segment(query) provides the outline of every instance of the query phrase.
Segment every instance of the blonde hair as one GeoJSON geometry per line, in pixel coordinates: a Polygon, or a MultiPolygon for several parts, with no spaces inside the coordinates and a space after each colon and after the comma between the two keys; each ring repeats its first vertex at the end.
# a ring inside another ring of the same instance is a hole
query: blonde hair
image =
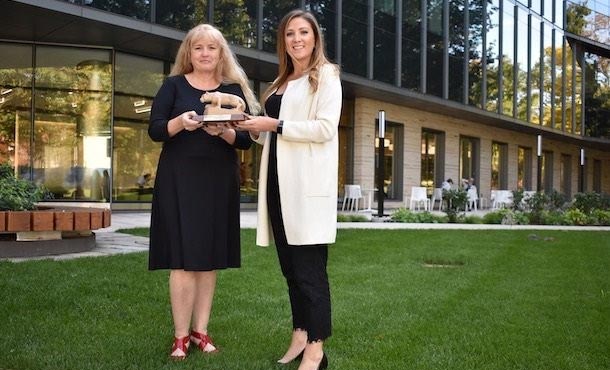
{"type": "Polygon", "coordinates": [[[216,68],[217,78],[225,83],[236,83],[240,85],[251,113],[256,114],[260,112],[260,105],[255,96],[251,88],[247,77],[225,38],[219,30],[213,26],[208,24],[200,24],[191,29],[186,35],[179,48],[175,59],[175,63],[170,73],[170,76],[192,73],[194,69],[191,60],[191,48],[194,42],[203,39],[210,40],[218,44],[220,51],[220,58],[216,68]]]}
{"type": "Polygon", "coordinates": [[[313,14],[308,11],[300,9],[295,9],[285,15],[281,21],[277,33],[277,51],[279,66],[279,73],[276,79],[263,94],[263,102],[276,90],[285,83],[290,74],[294,72],[294,64],[286,49],[285,36],[286,29],[290,21],[296,18],[301,18],[307,21],[310,25],[314,34],[315,43],[309,64],[304,71],[309,73],[309,81],[313,91],[311,92],[316,92],[318,87],[319,71],[320,67],[330,63],[325,54],[325,46],[323,36],[319,25],[313,14]]]}

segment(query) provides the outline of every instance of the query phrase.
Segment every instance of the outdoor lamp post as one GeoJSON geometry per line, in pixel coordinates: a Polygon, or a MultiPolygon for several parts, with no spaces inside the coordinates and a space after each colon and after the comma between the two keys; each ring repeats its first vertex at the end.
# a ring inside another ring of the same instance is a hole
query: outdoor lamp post
{"type": "Polygon", "coordinates": [[[542,181],[541,177],[542,173],[542,136],[538,134],[537,139],[537,190],[539,193],[542,189],[542,181]]]}
{"type": "Polygon", "coordinates": [[[585,190],[585,150],[584,148],[580,148],[580,185],[578,191],[584,194],[585,190]]]}
{"type": "Polygon", "coordinates": [[[378,149],[378,161],[377,159],[378,173],[377,185],[378,191],[378,217],[382,217],[384,214],[384,181],[385,175],[384,171],[385,155],[384,151],[385,145],[385,111],[381,110],[378,113],[378,127],[379,125],[378,138],[379,142],[378,149]]]}

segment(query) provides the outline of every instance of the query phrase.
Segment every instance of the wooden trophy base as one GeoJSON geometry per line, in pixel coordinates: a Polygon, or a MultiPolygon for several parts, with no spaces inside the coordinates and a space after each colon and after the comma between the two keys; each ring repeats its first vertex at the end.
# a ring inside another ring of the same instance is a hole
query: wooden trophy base
{"type": "Polygon", "coordinates": [[[209,123],[219,123],[228,122],[243,121],[248,119],[248,116],[242,112],[236,109],[219,108],[211,106],[207,106],[205,110],[203,115],[197,115],[193,117],[193,119],[200,122],[209,123]]]}

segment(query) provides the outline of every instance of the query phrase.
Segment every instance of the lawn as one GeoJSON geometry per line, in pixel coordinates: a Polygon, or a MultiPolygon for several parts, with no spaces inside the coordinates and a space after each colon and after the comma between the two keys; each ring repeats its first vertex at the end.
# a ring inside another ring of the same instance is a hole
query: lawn
{"type": "MultiPolygon", "coordinates": [[[[514,369],[551,370],[610,370],[610,232],[539,231],[339,230],[338,241],[330,250],[329,270],[332,292],[334,333],[326,345],[331,369],[397,369],[508,370],[514,369]]],[[[147,272],[147,253],[62,261],[0,262],[0,370],[163,369],[186,369],[261,370],[280,368],[273,363],[282,354],[290,335],[290,314],[284,282],[280,274],[274,249],[254,247],[254,230],[242,230],[242,269],[221,271],[209,330],[222,352],[211,357],[193,351],[185,362],[174,363],[167,359],[172,335],[166,271],[147,272]]],[[[283,368],[297,369],[297,363],[283,368]]]]}

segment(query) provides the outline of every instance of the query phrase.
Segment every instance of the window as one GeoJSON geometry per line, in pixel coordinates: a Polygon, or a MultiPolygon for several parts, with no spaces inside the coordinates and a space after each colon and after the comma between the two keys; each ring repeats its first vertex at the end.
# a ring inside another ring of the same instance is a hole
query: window
{"type": "Polygon", "coordinates": [[[569,199],[571,196],[572,188],[571,190],[572,170],[572,156],[565,154],[561,154],[560,171],[560,187],[559,191],[563,194],[569,199]]]}
{"type": "Polygon", "coordinates": [[[517,186],[519,190],[523,190],[527,191],[532,190],[532,148],[518,147],[518,153],[517,186]]]}
{"type": "Polygon", "coordinates": [[[384,189],[385,199],[398,200],[402,200],[402,192],[403,186],[402,177],[402,145],[403,129],[402,125],[386,121],[386,128],[384,142],[381,144],[378,136],[378,122],[376,126],[375,153],[376,164],[375,169],[375,184],[377,184],[378,175],[377,170],[379,163],[379,146],[384,144],[384,157],[382,160],[384,167],[384,189]]]}
{"type": "Polygon", "coordinates": [[[508,145],[503,143],[493,142],[492,147],[491,180],[491,189],[495,190],[504,189],[508,189],[507,173],[508,171],[508,160],[507,155],[508,149],[508,145]]]}
{"type": "Polygon", "coordinates": [[[34,124],[32,165],[35,179],[43,183],[54,195],[55,200],[74,200],[101,201],[105,190],[104,171],[110,169],[111,148],[110,146],[111,128],[112,82],[111,53],[107,50],[62,47],[40,46],[36,48],[36,83],[34,95],[34,124]]]}
{"type": "Polygon", "coordinates": [[[421,171],[420,186],[423,186],[427,188],[429,193],[432,193],[433,189],[440,187],[444,179],[444,148],[445,134],[442,132],[425,129],[422,130],[421,143],[421,171]]]}
{"type": "MultiPolygon", "coordinates": [[[[284,15],[294,9],[296,4],[292,2],[280,2],[267,0],[263,0],[263,22],[262,26],[263,30],[263,50],[270,52],[275,53],[277,42],[282,40],[277,40],[277,29],[284,15]]],[[[227,1],[227,7],[235,12],[235,4],[227,1]]],[[[249,1],[249,3],[254,3],[254,1],[249,1]]]]}
{"type": "Polygon", "coordinates": [[[150,140],[147,132],[152,101],[162,83],[164,76],[164,66],[162,61],[145,58],[117,52],[115,60],[115,84],[113,142],[112,201],[152,201],[152,191],[161,145],[150,140]],[[143,178],[148,174],[148,180],[141,187],[138,183],[139,179],[143,178]]]}
{"type": "Polygon", "coordinates": [[[600,160],[595,159],[593,163],[593,191],[600,193],[602,192],[602,164],[601,160],[600,160]]]}
{"type": "Polygon", "coordinates": [[[484,28],[480,25],[484,23],[485,16],[483,11],[484,7],[483,0],[469,0],[469,7],[468,54],[468,66],[469,98],[468,103],[482,109],[482,71],[483,49],[483,38],[484,28]]]}
{"type": "MultiPolygon", "coordinates": [[[[256,48],[257,44],[257,36],[258,2],[254,1],[245,1],[240,10],[235,10],[236,5],[234,1],[220,0],[213,1],[214,7],[214,24],[223,34],[229,43],[232,43],[249,48],[256,48]]],[[[201,1],[190,2],[195,8],[200,7],[201,1]]],[[[174,3],[170,1],[157,1],[157,3],[174,3]]]]}
{"type": "Polygon", "coordinates": [[[420,0],[403,0],[402,45],[402,74],[401,79],[402,87],[414,90],[420,90],[421,68],[421,19],[421,7],[420,0]]]}
{"type": "Polygon", "coordinates": [[[356,0],[343,3],[343,18],[342,22],[343,26],[342,35],[342,67],[347,72],[362,76],[367,76],[367,68],[368,10],[367,1],[361,0],[356,0]]]}
{"type": "Polygon", "coordinates": [[[382,0],[375,0],[374,23],[374,51],[373,49],[374,60],[373,64],[374,68],[374,79],[389,83],[394,83],[396,74],[395,56],[396,50],[396,18],[394,6],[394,1],[382,0]]]}
{"type": "Polygon", "coordinates": [[[502,71],[501,75],[502,81],[502,98],[501,113],[512,117],[514,112],[514,100],[515,102],[514,87],[515,64],[516,62],[515,56],[514,33],[515,28],[514,9],[516,8],[506,1],[503,7],[503,18],[502,39],[502,71]]]}
{"type": "Polygon", "coordinates": [[[460,179],[465,180],[474,179],[476,185],[479,183],[478,169],[480,161],[479,158],[479,150],[480,146],[479,139],[465,136],[460,136],[460,158],[459,156],[460,179]]]}
{"type": "Polygon", "coordinates": [[[486,90],[486,102],[485,109],[489,111],[498,111],[499,86],[498,85],[500,72],[499,61],[501,57],[499,48],[500,43],[499,4],[499,0],[491,0],[487,5],[487,11],[488,15],[487,20],[486,49],[486,77],[487,81],[486,90]]]}
{"type": "Polygon", "coordinates": [[[542,189],[547,193],[552,192],[553,188],[553,153],[548,151],[543,151],[542,156],[541,178],[542,180],[542,189]]]}
{"type": "Polygon", "coordinates": [[[443,39],[443,26],[444,22],[443,11],[443,0],[429,0],[427,3],[427,20],[428,24],[427,35],[427,41],[426,88],[426,92],[435,96],[442,97],[443,89],[443,53],[445,53],[443,39]]]}
{"type": "Polygon", "coordinates": [[[31,114],[32,97],[31,93],[32,77],[32,46],[6,43],[0,43],[0,53],[3,57],[0,66],[0,163],[7,163],[15,167],[20,176],[30,178],[30,140],[32,119],[31,114]]]}
{"type": "MultiPolygon", "coordinates": [[[[316,16],[324,35],[324,40],[326,48],[328,58],[337,62],[336,43],[336,21],[337,17],[336,8],[336,0],[306,0],[305,2],[307,10],[311,11],[316,16]]],[[[246,1],[247,6],[250,6],[250,3],[256,3],[253,1],[246,1]]],[[[338,30],[339,34],[342,30],[338,30]]]]}
{"type": "Polygon", "coordinates": [[[155,18],[156,23],[166,26],[179,29],[183,31],[188,31],[193,27],[200,23],[205,23],[209,22],[208,17],[207,5],[208,1],[204,0],[205,1],[155,1],[155,18]]]}

